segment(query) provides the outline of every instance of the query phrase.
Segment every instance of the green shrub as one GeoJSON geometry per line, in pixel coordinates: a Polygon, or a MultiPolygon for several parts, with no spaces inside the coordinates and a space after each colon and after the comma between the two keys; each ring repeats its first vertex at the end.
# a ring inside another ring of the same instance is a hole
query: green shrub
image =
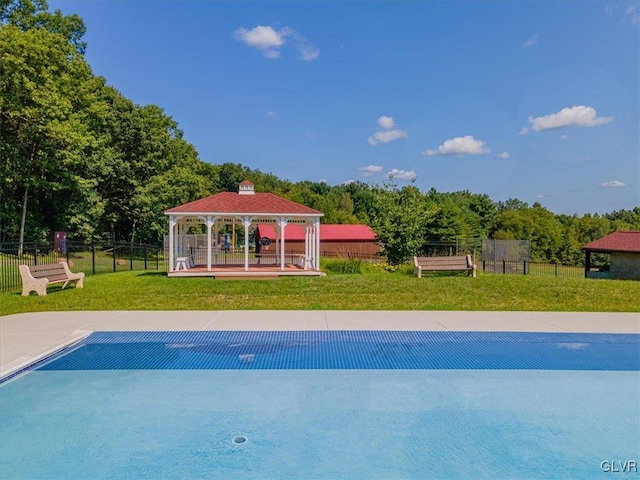
{"type": "Polygon", "coordinates": [[[358,259],[324,259],[321,264],[324,271],[333,273],[344,274],[362,274],[362,260],[358,259]]]}

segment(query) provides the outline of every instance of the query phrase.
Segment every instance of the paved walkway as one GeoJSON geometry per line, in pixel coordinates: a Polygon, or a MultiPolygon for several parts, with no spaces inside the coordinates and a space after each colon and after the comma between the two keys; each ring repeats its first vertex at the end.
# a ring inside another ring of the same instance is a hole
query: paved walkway
{"type": "Polygon", "coordinates": [[[94,331],[263,330],[355,330],[506,331],[606,333],[640,333],[640,313],[520,312],[417,311],[86,311],[82,312],[61,312],[27,313],[0,317],[0,377],[22,368],[37,359],[47,355],[67,344],[73,343],[94,331]]]}

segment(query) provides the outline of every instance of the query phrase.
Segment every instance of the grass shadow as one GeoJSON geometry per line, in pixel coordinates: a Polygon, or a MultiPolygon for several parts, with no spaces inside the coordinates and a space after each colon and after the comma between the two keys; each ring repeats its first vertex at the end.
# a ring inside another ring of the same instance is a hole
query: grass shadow
{"type": "Polygon", "coordinates": [[[158,271],[144,271],[142,272],[137,274],[136,276],[141,277],[139,276],[148,277],[158,277],[162,276],[166,278],[167,274],[166,272],[158,271]]]}

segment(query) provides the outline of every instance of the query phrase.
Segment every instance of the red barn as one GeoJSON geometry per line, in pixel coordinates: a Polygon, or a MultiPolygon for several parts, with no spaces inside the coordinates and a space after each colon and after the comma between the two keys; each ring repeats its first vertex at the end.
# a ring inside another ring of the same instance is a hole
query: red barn
{"type": "MultiPolygon", "coordinates": [[[[356,224],[320,224],[320,255],[327,257],[366,258],[377,258],[380,248],[376,240],[376,234],[369,226],[356,224]]],[[[285,246],[287,254],[304,253],[305,247],[305,234],[303,228],[294,224],[289,224],[285,230],[285,246]]],[[[275,230],[271,225],[259,224],[257,228],[257,235],[261,238],[268,238],[272,245],[263,249],[274,248],[275,238],[275,230]]]]}

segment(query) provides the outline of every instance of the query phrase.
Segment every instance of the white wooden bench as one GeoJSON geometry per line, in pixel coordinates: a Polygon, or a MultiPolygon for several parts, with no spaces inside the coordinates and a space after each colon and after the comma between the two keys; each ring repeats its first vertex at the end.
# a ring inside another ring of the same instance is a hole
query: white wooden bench
{"type": "Polygon", "coordinates": [[[30,266],[24,265],[19,265],[19,270],[21,275],[23,288],[22,291],[22,296],[28,296],[33,290],[39,295],[47,295],[47,285],[57,283],[63,283],[62,288],[66,288],[71,282],[75,283],[76,288],[83,288],[84,272],[72,273],[69,268],[66,262],[60,262],[62,263],[34,265],[30,266]]]}
{"type": "Polygon", "coordinates": [[[471,276],[476,277],[476,265],[472,263],[471,255],[464,255],[460,256],[425,257],[414,257],[414,272],[420,279],[422,271],[468,271],[471,276]]]}
{"type": "Polygon", "coordinates": [[[183,270],[188,270],[187,261],[188,263],[189,259],[187,256],[176,257],[176,271],[183,270]]]}

